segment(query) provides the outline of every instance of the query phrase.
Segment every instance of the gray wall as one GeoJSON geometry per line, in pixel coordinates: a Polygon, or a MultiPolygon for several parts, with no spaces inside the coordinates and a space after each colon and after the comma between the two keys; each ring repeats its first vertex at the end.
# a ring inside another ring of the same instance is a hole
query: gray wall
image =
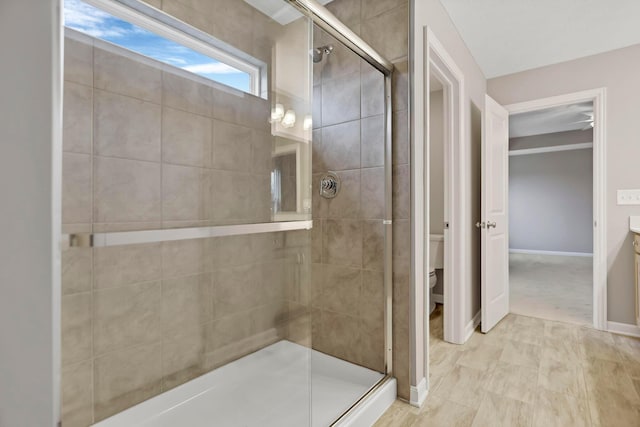
{"type": "MultiPolygon", "coordinates": [[[[430,93],[429,106],[429,148],[430,152],[429,159],[429,212],[430,234],[444,234],[444,214],[445,210],[444,201],[444,166],[445,162],[444,155],[444,124],[443,97],[444,93],[442,89],[430,93]]],[[[438,280],[432,292],[437,295],[443,295],[443,290],[444,278],[442,269],[437,269],[438,280]]]]}
{"type": "Polygon", "coordinates": [[[59,385],[59,250],[55,249],[59,239],[60,205],[53,196],[52,189],[60,187],[61,118],[59,109],[60,89],[60,36],[57,0],[34,1],[4,0],[0,2],[0,51],[3,55],[0,80],[0,192],[2,199],[0,206],[0,234],[3,240],[0,249],[0,426],[53,426],[57,422],[59,385]]]}
{"type": "Polygon", "coordinates": [[[503,105],[596,88],[607,87],[606,108],[607,112],[606,147],[606,188],[608,279],[608,321],[635,324],[635,312],[634,299],[635,291],[633,254],[628,222],[629,215],[640,215],[640,206],[619,206],[616,202],[616,189],[640,188],[640,178],[637,173],[640,156],[640,146],[638,142],[637,121],[640,111],[635,94],[640,93],[640,80],[637,75],[640,68],[640,44],[629,47],[575,60],[497,78],[488,81],[488,93],[503,105]]]}
{"type": "Polygon", "coordinates": [[[430,92],[430,107],[429,111],[430,119],[429,125],[430,145],[429,171],[430,183],[429,187],[430,206],[429,210],[430,234],[444,234],[444,214],[445,210],[444,201],[444,124],[443,97],[443,90],[430,92]]]}
{"type": "MultiPolygon", "coordinates": [[[[588,149],[513,156],[509,159],[509,236],[511,249],[591,253],[593,249],[592,228],[592,150],[588,149]]],[[[541,135],[538,140],[543,141],[546,135],[541,135]]]]}
{"type": "Polygon", "coordinates": [[[470,259],[471,263],[470,268],[470,284],[471,288],[470,299],[470,306],[472,314],[480,311],[481,307],[481,233],[479,229],[475,228],[475,223],[481,220],[481,171],[482,121],[482,111],[472,102],[470,103],[471,117],[471,142],[470,151],[471,164],[470,168],[471,172],[471,220],[469,225],[470,229],[470,259]]]}

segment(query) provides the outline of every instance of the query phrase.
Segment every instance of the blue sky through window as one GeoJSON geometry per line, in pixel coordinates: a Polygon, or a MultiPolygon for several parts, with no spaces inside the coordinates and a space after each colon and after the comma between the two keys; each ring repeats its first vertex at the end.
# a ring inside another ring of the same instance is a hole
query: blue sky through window
{"type": "Polygon", "coordinates": [[[246,92],[251,91],[249,74],[233,68],[210,57],[123,20],[79,0],[64,0],[65,8],[64,12],[65,26],[99,39],[107,41],[143,55],[246,92]]]}

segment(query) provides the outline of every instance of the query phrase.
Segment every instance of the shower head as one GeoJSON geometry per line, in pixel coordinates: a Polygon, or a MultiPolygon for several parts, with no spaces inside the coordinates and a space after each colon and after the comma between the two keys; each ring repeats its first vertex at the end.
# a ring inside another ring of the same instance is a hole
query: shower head
{"type": "Polygon", "coordinates": [[[333,45],[327,45],[323,46],[312,49],[311,53],[313,60],[314,63],[318,63],[322,61],[324,55],[330,55],[334,49],[333,45]]]}

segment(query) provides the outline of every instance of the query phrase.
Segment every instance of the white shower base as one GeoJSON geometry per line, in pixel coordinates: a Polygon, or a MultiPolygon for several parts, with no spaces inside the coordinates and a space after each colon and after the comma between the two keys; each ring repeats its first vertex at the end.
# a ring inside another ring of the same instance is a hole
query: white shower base
{"type": "MultiPolygon", "coordinates": [[[[385,376],[379,373],[321,353],[288,341],[283,340],[204,375],[95,424],[99,427],[130,427],[134,426],[157,427],[237,427],[303,426],[326,427],[333,422],[385,376]]],[[[362,405],[356,418],[351,417],[343,424],[352,426],[369,425],[395,400],[396,392],[394,382],[373,397],[377,400],[375,405],[362,405]]]]}

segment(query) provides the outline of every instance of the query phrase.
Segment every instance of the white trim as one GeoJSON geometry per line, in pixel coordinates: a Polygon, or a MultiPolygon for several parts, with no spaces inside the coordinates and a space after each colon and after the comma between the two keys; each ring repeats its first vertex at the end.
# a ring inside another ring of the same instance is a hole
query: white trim
{"type": "Polygon", "coordinates": [[[465,143],[468,139],[465,120],[467,108],[464,74],[429,27],[423,26],[416,29],[417,44],[420,48],[411,78],[412,94],[410,101],[410,123],[411,133],[410,156],[411,180],[415,185],[411,185],[411,217],[412,233],[411,269],[410,382],[417,387],[424,380],[428,388],[429,364],[429,289],[425,269],[428,265],[429,255],[429,199],[428,195],[430,180],[427,172],[430,158],[429,147],[429,77],[432,72],[438,73],[446,88],[445,97],[446,107],[452,109],[448,114],[449,122],[445,130],[453,141],[445,151],[447,158],[458,160],[446,169],[447,180],[452,189],[445,192],[452,196],[446,199],[447,209],[445,217],[450,226],[445,232],[445,263],[444,304],[448,307],[444,314],[444,340],[456,343],[464,343],[465,313],[469,304],[466,291],[471,278],[468,265],[461,265],[457,268],[451,267],[459,263],[463,264],[467,261],[470,236],[465,226],[470,216],[470,206],[465,201],[470,163],[465,143]]]}
{"type": "MultiPolygon", "coordinates": [[[[447,308],[444,314],[444,340],[452,343],[461,344],[465,343],[465,315],[468,303],[466,293],[470,279],[470,274],[464,263],[467,258],[468,237],[464,230],[468,215],[468,203],[465,202],[468,167],[466,144],[465,111],[465,82],[463,73],[429,27],[425,32],[426,66],[426,99],[428,107],[430,90],[430,75],[434,74],[443,84],[444,90],[443,104],[447,121],[445,127],[445,184],[445,221],[449,223],[449,228],[444,230],[445,241],[444,268],[446,272],[443,285],[444,304],[447,308]]],[[[425,138],[427,142],[424,159],[425,165],[430,163],[429,107],[425,111],[427,127],[425,138]]],[[[425,193],[429,193],[430,177],[425,173],[425,193]]],[[[430,240],[428,219],[426,225],[426,237],[430,240]]],[[[430,197],[427,197],[427,218],[429,213],[430,197]]],[[[426,244],[426,259],[429,259],[429,245],[426,244]]],[[[428,346],[428,334],[425,330],[425,345],[428,346]]]]}
{"type": "Polygon", "coordinates": [[[588,142],[586,143],[569,144],[552,146],[532,148],[528,149],[523,149],[509,150],[509,156],[516,156],[557,152],[578,150],[592,148],[594,143],[588,142]]]}
{"type": "Polygon", "coordinates": [[[481,314],[482,314],[481,310],[479,311],[478,311],[470,322],[468,322],[465,328],[465,342],[471,337],[473,333],[481,322],[481,314]]]}
{"type": "Polygon", "coordinates": [[[551,255],[562,256],[585,257],[593,257],[593,253],[574,252],[558,251],[535,250],[523,249],[516,249],[510,248],[508,253],[525,254],[530,254],[551,255]]]}
{"type": "Polygon", "coordinates": [[[347,414],[339,421],[334,424],[335,427],[368,427],[373,425],[395,401],[397,396],[397,380],[394,378],[388,378],[385,383],[364,400],[358,404],[347,414]]]}
{"type": "Polygon", "coordinates": [[[272,218],[274,222],[283,222],[302,221],[306,221],[310,215],[308,213],[288,212],[278,212],[274,214],[272,218]]]}
{"type": "Polygon", "coordinates": [[[511,114],[515,114],[583,102],[593,101],[594,107],[593,152],[593,217],[594,221],[593,248],[593,283],[593,326],[598,330],[607,330],[607,244],[606,235],[607,220],[606,203],[607,199],[606,172],[606,104],[607,91],[606,87],[583,91],[507,105],[505,107],[511,114]]]}
{"type": "Polygon", "coordinates": [[[444,304],[444,297],[442,294],[438,294],[432,293],[432,302],[434,302],[438,304],[444,304]]]}
{"type": "MultiPolygon", "coordinates": [[[[187,228],[165,229],[102,233],[94,233],[92,247],[102,247],[149,243],[205,238],[264,233],[299,230],[310,230],[313,226],[313,220],[301,221],[279,222],[202,227],[187,228]]],[[[66,234],[61,237],[62,245],[67,246],[73,235],[66,234]]]]}
{"type": "Polygon", "coordinates": [[[412,406],[420,408],[423,404],[427,397],[428,392],[427,387],[427,380],[423,377],[417,386],[410,386],[410,400],[409,402],[412,406]]]}
{"type": "Polygon", "coordinates": [[[607,324],[607,331],[613,333],[634,337],[640,338],[640,327],[636,326],[637,325],[608,321],[607,324]]]}

